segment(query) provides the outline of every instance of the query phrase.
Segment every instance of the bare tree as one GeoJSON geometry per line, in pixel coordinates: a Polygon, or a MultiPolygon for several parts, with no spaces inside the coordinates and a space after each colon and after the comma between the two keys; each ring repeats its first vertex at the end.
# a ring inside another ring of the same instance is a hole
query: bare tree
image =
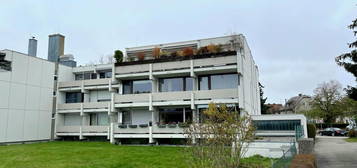
{"type": "Polygon", "coordinates": [[[189,165],[193,168],[235,168],[239,167],[241,163],[240,161],[247,149],[247,145],[254,139],[254,127],[249,116],[245,115],[241,116],[238,110],[230,108],[223,104],[219,106],[212,103],[207,110],[204,111],[204,120],[200,123],[194,123],[184,131],[189,139],[189,143],[190,147],[186,148],[187,160],[189,161],[189,165]]]}
{"type": "Polygon", "coordinates": [[[328,82],[325,82],[321,84],[314,90],[314,94],[312,104],[312,110],[308,112],[310,116],[319,118],[323,119],[325,123],[333,123],[339,116],[343,115],[343,109],[342,111],[340,107],[339,109],[339,104],[342,98],[342,87],[340,83],[336,81],[332,81],[328,82]]]}

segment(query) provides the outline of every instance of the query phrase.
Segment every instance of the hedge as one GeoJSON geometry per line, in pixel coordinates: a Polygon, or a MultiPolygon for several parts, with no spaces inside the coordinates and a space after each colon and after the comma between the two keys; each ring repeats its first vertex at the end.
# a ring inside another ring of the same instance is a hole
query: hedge
{"type": "Polygon", "coordinates": [[[316,132],[316,126],[313,124],[307,124],[308,138],[314,138],[315,140],[316,132]]]}

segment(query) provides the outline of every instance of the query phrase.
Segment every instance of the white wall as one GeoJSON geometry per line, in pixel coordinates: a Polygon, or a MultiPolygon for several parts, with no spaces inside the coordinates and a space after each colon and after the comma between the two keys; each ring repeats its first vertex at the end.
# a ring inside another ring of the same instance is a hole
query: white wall
{"type": "Polygon", "coordinates": [[[51,132],[51,119],[53,86],[54,64],[43,59],[35,57],[31,57],[24,54],[8,50],[4,50],[0,52],[6,53],[6,60],[12,61],[12,71],[8,72],[1,71],[0,74],[0,143],[7,142],[42,140],[49,139],[51,132]]]}

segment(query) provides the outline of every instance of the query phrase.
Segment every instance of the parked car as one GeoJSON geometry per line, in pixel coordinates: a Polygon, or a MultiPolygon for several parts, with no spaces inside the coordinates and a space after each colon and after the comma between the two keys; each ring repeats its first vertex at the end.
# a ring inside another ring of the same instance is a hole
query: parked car
{"type": "Polygon", "coordinates": [[[320,135],[323,136],[325,135],[330,136],[346,136],[347,134],[347,132],[339,128],[325,128],[324,130],[320,131],[319,132],[320,135]]]}

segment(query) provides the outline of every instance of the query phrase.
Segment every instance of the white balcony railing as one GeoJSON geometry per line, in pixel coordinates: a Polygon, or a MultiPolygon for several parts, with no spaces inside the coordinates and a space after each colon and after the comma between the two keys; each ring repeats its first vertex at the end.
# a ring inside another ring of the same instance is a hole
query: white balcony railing
{"type": "Polygon", "coordinates": [[[128,94],[124,95],[116,94],[115,95],[114,103],[149,103],[150,101],[150,96],[152,96],[151,102],[155,103],[159,102],[178,101],[191,101],[192,99],[197,100],[204,100],[225,99],[234,99],[238,98],[238,89],[218,89],[216,90],[208,90],[190,91],[168,92],[159,92],[147,94],[128,94]]]}

